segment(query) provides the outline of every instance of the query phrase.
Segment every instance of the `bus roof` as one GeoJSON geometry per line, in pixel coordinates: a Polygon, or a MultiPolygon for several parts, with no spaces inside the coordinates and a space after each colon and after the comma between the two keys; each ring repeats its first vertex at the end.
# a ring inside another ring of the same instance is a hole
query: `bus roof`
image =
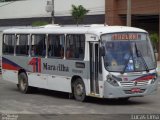
{"type": "Polygon", "coordinates": [[[37,27],[33,27],[27,28],[29,27],[24,28],[26,27],[20,28],[15,28],[4,30],[3,33],[8,34],[13,34],[11,33],[16,34],[49,34],[53,33],[60,34],[68,34],[66,33],[73,34],[92,34],[99,35],[107,33],[124,32],[143,32],[147,33],[148,32],[142,29],[133,27],[119,26],[107,26],[101,25],[81,26],[64,26],[50,25],[46,25],[48,26],[37,27]]]}

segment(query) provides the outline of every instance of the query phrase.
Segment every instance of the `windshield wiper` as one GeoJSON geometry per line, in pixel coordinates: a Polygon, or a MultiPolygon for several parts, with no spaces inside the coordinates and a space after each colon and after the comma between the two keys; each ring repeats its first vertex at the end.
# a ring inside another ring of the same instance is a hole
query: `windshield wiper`
{"type": "MultiPolygon", "coordinates": [[[[135,44],[136,54],[138,58],[139,56],[142,60],[147,72],[149,72],[149,69],[147,65],[145,60],[144,59],[144,58],[141,53],[142,52],[138,50],[136,42],[135,44]]],[[[121,73],[122,74],[124,74],[125,71],[129,62],[130,58],[131,57],[132,57],[131,51],[130,54],[127,60],[124,68],[121,73]]]]}
{"type": "Polygon", "coordinates": [[[131,56],[132,58],[132,56],[131,43],[129,41],[130,45],[129,43],[130,47],[129,52],[130,50],[129,55],[129,56],[127,60],[126,61],[124,68],[121,72],[121,74],[124,74],[125,71],[129,62],[130,58],[131,56]]]}
{"type": "Polygon", "coordinates": [[[143,56],[142,55],[140,50],[138,50],[137,45],[135,42],[135,46],[137,57],[140,57],[142,60],[147,72],[149,72],[149,69],[145,60],[143,56]]]}
{"type": "Polygon", "coordinates": [[[131,55],[132,57],[131,52],[127,60],[126,61],[124,68],[121,73],[121,74],[125,74],[124,73],[129,62],[131,55]]]}

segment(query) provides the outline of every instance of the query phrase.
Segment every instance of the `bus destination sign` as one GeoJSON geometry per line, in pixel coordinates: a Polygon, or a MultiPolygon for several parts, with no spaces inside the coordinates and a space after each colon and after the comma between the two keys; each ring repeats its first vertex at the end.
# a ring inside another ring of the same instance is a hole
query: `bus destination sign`
{"type": "Polygon", "coordinates": [[[127,34],[123,33],[125,34],[119,33],[121,34],[112,34],[112,40],[137,40],[141,38],[141,35],[140,34],[132,33],[125,33],[127,34]]]}

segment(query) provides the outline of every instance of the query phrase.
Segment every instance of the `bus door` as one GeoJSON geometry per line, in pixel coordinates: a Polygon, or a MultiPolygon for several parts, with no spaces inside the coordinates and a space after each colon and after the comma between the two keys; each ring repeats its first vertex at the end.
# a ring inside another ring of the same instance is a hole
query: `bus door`
{"type": "Polygon", "coordinates": [[[98,81],[99,75],[98,77],[99,73],[99,63],[98,65],[99,61],[99,43],[95,42],[90,42],[89,49],[90,47],[90,89],[91,93],[95,94],[99,94],[99,85],[98,81]]]}

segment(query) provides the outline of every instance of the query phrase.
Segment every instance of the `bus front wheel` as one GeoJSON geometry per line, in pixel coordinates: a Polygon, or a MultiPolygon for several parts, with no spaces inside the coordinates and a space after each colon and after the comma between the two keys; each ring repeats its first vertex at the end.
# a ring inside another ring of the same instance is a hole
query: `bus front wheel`
{"type": "Polygon", "coordinates": [[[74,96],[77,101],[82,101],[83,102],[85,100],[86,96],[85,86],[83,82],[79,77],[74,83],[74,88],[73,92],[74,96]]]}
{"type": "Polygon", "coordinates": [[[28,84],[28,78],[26,74],[26,73],[23,72],[19,74],[18,77],[18,82],[19,90],[23,93],[29,93],[30,89],[29,85],[28,84]]]}

